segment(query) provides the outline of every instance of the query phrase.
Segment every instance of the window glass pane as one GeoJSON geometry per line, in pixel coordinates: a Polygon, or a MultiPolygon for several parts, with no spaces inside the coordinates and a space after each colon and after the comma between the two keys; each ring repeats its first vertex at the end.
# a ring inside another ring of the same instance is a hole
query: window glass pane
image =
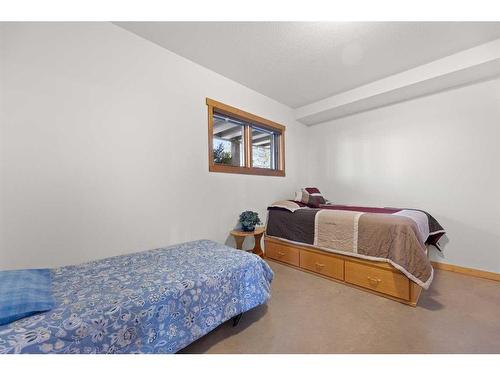
{"type": "Polygon", "coordinates": [[[254,126],[252,126],[252,166],[258,168],[277,169],[278,157],[278,144],[279,134],[275,132],[254,126]]]}
{"type": "Polygon", "coordinates": [[[213,157],[214,163],[236,166],[244,166],[244,145],[243,141],[244,129],[244,124],[237,120],[221,114],[214,113],[213,118],[213,157]]]}

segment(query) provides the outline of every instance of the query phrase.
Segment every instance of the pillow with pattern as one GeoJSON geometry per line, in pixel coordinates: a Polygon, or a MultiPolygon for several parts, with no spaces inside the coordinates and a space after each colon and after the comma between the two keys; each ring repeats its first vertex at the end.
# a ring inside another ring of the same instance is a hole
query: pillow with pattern
{"type": "Polygon", "coordinates": [[[308,188],[303,188],[299,191],[297,191],[295,197],[295,201],[301,202],[311,207],[317,208],[321,205],[326,203],[326,201],[319,190],[315,187],[306,187],[308,188]]]}

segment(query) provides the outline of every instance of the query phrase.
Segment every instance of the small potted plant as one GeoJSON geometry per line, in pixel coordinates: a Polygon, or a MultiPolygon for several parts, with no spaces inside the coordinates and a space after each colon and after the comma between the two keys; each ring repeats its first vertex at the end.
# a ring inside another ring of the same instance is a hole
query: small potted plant
{"type": "Polygon", "coordinates": [[[245,211],[240,214],[239,220],[243,231],[247,232],[251,232],[255,230],[255,226],[259,224],[261,224],[261,220],[260,220],[257,212],[249,211],[245,211]]]}

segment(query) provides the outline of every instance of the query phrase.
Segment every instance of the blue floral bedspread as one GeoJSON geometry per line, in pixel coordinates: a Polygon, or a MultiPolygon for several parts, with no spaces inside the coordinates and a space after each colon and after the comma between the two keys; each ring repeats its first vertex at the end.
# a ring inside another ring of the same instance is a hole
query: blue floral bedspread
{"type": "Polygon", "coordinates": [[[274,275],[269,266],[257,256],[207,240],[201,240],[164,248],[94,261],[75,266],[52,269],[53,292],[57,304],[53,310],[22,319],[0,327],[0,353],[174,353],[204,335],[232,317],[266,302],[270,296],[270,284],[274,275]]]}

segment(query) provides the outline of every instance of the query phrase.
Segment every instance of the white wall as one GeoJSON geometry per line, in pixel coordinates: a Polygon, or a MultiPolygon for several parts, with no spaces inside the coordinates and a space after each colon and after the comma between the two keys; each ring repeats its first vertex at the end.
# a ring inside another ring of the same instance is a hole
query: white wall
{"type": "Polygon", "coordinates": [[[307,129],[294,121],[292,111],[283,105],[108,23],[38,24],[5,24],[0,24],[0,269],[62,265],[202,238],[225,242],[241,211],[248,209],[257,210],[264,220],[266,204],[290,196],[302,180],[306,157],[302,143],[307,129]],[[286,125],[286,178],[208,173],[207,148],[207,116],[205,97],[210,97],[286,125]]]}
{"type": "Polygon", "coordinates": [[[339,203],[420,208],[429,211],[447,230],[447,237],[441,241],[444,249],[443,257],[433,252],[433,259],[446,263],[496,272],[500,272],[500,80],[496,79],[389,106],[311,127],[310,132],[310,178],[328,198],[339,203]]]}
{"type": "Polygon", "coordinates": [[[307,128],[295,122],[289,108],[138,37],[114,25],[105,23],[41,24],[4,24],[0,26],[0,269],[62,265],[201,238],[208,238],[233,244],[226,234],[236,223],[238,214],[245,209],[258,210],[265,219],[265,207],[271,201],[288,197],[297,187],[306,183],[316,185],[331,199],[342,203],[418,207],[432,212],[448,231],[449,242],[444,241],[444,259],[433,256],[444,262],[500,273],[500,80],[489,81],[390,106],[307,128]],[[208,173],[205,97],[210,97],[287,125],[286,178],[208,173]]]}

